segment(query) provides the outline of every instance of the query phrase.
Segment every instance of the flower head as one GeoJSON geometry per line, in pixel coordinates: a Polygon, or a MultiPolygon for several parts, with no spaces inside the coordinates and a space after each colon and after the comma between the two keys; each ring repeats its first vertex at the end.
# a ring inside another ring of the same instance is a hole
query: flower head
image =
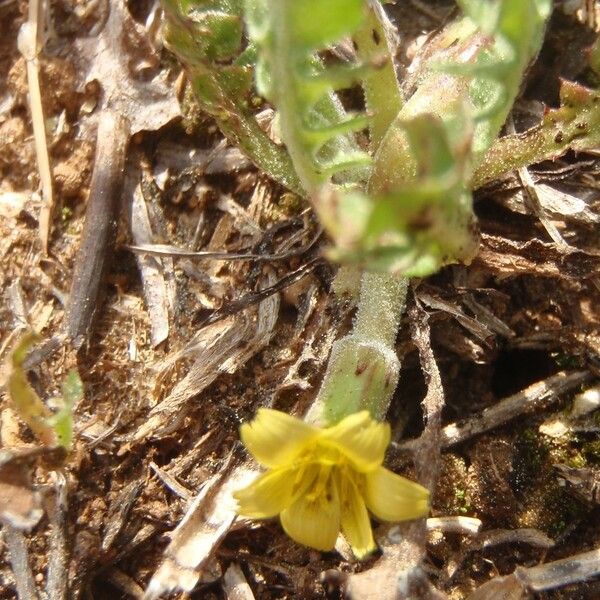
{"type": "Polygon", "coordinates": [[[279,515],[283,529],[295,541],[322,551],[332,550],[341,529],[356,555],[361,559],[375,549],[368,510],[382,521],[401,521],[424,516],[428,510],[429,493],[424,487],[396,474],[381,466],[390,440],[389,424],[374,421],[366,410],[352,414],[333,426],[321,429],[277,410],[259,409],[255,420],[241,426],[241,438],[247,449],[267,471],[247,487],[235,493],[241,515],[253,518],[269,518],[279,515]]]}

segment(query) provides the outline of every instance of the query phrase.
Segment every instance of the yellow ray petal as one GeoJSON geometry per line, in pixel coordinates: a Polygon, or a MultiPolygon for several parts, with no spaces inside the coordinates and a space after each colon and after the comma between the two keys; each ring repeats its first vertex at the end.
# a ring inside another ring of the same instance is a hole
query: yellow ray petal
{"type": "Polygon", "coordinates": [[[367,506],[376,517],[384,521],[399,521],[417,518],[426,515],[429,509],[429,493],[427,489],[417,483],[396,474],[385,468],[381,467],[366,475],[366,483],[365,498],[367,506]]]}
{"type": "Polygon", "coordinates": [[[339,482],[341,510],[341,522],[342,530],[356,557],[361,559],[376,549],[369,517],[364,501],[352,479],[342,475],[339,482]]]}
{"type": "Polygon", "coordinates": [[[329,551],[333,549],[340,530],[340,511],[339,498],[334,486],[330,486],[329,493],[323,495],[315,501],[308,501],[304,495],[281,513],[281,524],[286,533],[298,543],[323,551],[329,551]]]}
{"type": "Polygon", "coordinates": [[[323,439],[334,445],[346,455],[352,462],[357,471],[366,472],[376,469],[383,461],[386,449],[390,441],[390,428],[388,423],[381,423],[372,419],[368,411],[362,411],[348,416],[334,426],[324,431],[322,435],[323,439]]]}
{"type": "Polygon", "coordinates": [[[233,493],[238,503],[238,514],[252,518],[267,518],[275,516],[290,505],[293,500],[293,486],[295,474],[295,469],[278,469],[261,475],[247,487],[233,493]]]}
{"type": "Polygon", "coordinates": [[[240,433],[242,441],[246,447],[259,463],[268,468],[274,468],[283,466],[287,464],[304,449],[306,443],[318,436],[319,430],[301,420],[276,410],[261,408],[252,422],[243,424],[240,429],[240,433]]]}

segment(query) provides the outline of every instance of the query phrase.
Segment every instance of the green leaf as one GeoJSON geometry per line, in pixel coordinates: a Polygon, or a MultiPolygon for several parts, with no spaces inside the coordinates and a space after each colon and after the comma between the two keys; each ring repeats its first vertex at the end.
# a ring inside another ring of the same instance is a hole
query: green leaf
{"type": "Polygon", "coordinates": [[[379,2],[373,1],[367,3],[367,13],[360,26],[354,33],[352,38],[359,60],[363,65],[362,85],[364,93],[366,107],[370,117],[370,149],[374,153],[377,149],[386,132],[402,108],[404,100],[396,74],[394,58],[396,53],[396,42],[393,27],[379,2]],[[376,64],[376,68],[371,67],[376,64]]]}
{"type": "Polygon", "coordinates": [[[72,407],[83,398],[83,384],[77,370],[73,369],[69,371],[69,372],[67,377],[63,383],[62,388],[63,401],[67,407],[72,407]]]}
{"type": "Polygon", "coordinates": [[[330,220],[324,223],[337,245],[330,252],[330,256],[342,262],[357,262],[372,269],[384,270],[409,276],[424,276],[433,273],[445,264],[459,260],[468,261],[475,253],[477,242],[474,232],[470,193],[466,189],[468,154],[468,145],[451,147],[443,121],[433,115],[420,115],[402,123],[416,167],[414,179],[391,191],[370,198],[359,192],[341,193],[329,209],[337,212],[330,220]]]}
{"type": "Polygon", "coordinates": [[[77,371],[72,368],[69,372],[62,386],[62,399],[63,405],[58,412],[48,419],[48,423],[53,427],[59,444],[69,451],[71,449],[73,440],[73,420],[72,415],[75,404],[81,400],[83,396],[83,384],[77,371]]]}
{"type": "Polygon", "coordinates": [[[360,150],[353,134],[357,127],[366,127],[367,121],[362,115],[353,121],[347,114],[334,91],[352,85],[373,67],[359,64],[324,66],[317,53],[354,32],[366,14],[364,0],[246,0],[245,7],[249,35],[258,52],[256,71],[256,86],[259,92],[272,102],[278,113],[281,137],[287,148],[303,186],[309,196],[318,203],[318,190],[335,176],[336,183],[343,183],[365,181],[367,174],[362,160],[358,164],[354,159],[360,150]]]}
{"type": "Polygon", "coordinates": [[[274,143],[259,124],[251,111],[253,74],[256,47],[251,44],[244,50],[243,0],[161,0],[167,19],[165,38],[166,44],[181,60],[187,68],[195,95],[202,109],[214,117],[225,136],[236,145],[262,170],[297,194],[304,195],[304,191],[299,181],[290,158],[283,148],[274,143]]]}
{"type": "Polygon", "coordinates": [[[472,20],[481,32],[493,40],[493,45],[481,49],[475,60],[458,64],[447,64],[441,68],[450,73],[470,77],[469,94],[474,111],[473,115],[476,123],[473,145],[476,163],[482,160],[483,154],[495,139],[506,119],[521,85],[522,77],[527,67],[539,51],[551,7],[551,0],[462,0],[460,4],[468,18],[472,20]]]}
{"type": "Polygon", "coordinates": [[[322,48],[337,41],[345,35],[359,26],[364,15],[363,0],[274,0],[282,3],[286,3],[289,7],[288,17],[289,33],[293,44],[311,49],[322,48]]]}
{"type": "Polygon", "coordinates": [[[29,382],[25,371],[22,366],[27,355],[32,346],[40,337],[36,334],[31,332],[25,334],[19,341],[9,358],[9,367],[8,388],[9,396],[18,414],[31,429],[40,442],[47,446],[53,447],[58,444],[68,450],[71,448],[73,436],[72,411],[74,404],[83,396],[83,385],[76,370],[70,371],[62,386],[62,406],[54,415],[43,402],[29,382]]]}
{"type": "Polygon", "coordinates": [[[23,335],[10,356],[8,365],[9,373],[7,386],[9,395],[15,409],[23,421],[28,425],[35,435],[44,445],[55,446],[55,434],[52,428],[46,423],[46,419],[52,414],[48,407],[44,404],[29,382],[26,372],[22,367],[24,361],[33,344],[39,340],[39,336],[31,331],[23,335]]]}
{"type": "Polygon", "coordinates": [[[237,15],[232,15],[221,13],[209,13],[202,16],[198,22],[198,27],[203,34],[201,38],[197,39],[197,42],[206,59],[214,61],[224,61],[233,58],[240,53],[243,28],[241,18],[237,15]]]}

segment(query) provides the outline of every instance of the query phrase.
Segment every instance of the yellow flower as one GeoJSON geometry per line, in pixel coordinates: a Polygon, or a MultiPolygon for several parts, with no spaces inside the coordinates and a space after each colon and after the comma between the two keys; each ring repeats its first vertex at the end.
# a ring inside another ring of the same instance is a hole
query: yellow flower
{"type": "Polygon", "coordinates": [[[339,531],[343,532],[358,559],[374,551],[375,547],[367,508],[379,519],[385,521],[400,521],[424,516],[428,511],[429,492],[424,487],[396,474],[381,466],[390,440],[389,424],[374,421],[367,411],[352,414],[333,426],[321,429],[277,410],[259,409],[255,420],[241,426],[241,438],[247,449],[267,471],[247,487],[235,493],[239,513],[250,518],[268,518],[279,515],[283,528],[292,539],[307,546],[324,551],[333,550],[339,531]]]}

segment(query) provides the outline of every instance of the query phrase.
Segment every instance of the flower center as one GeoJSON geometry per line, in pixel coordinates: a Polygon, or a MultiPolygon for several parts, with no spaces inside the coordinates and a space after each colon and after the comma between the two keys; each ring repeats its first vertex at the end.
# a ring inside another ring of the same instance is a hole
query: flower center
{"type": "Polygon", "coordinates": [[[361,494],[364,487],[364,477],[354,469],[352,463],[336,448],[328,444],[321,443],[306,451],[298,460],[298,469],[294,483],[294,496],[303,497],[307,502],[320,504],[322,506],[336,502],[347,503],[348,490],[352,487],[361,494]]]}
{"type": "Polygon", "coordinates": [[[311,502],[322,501],[331,502],[332,496],[333,477],[332,476],[334,468],[331,465],[321,464],[318,467],[318,472],[316,477],[305,496],[307,501],[311,502]]]}

